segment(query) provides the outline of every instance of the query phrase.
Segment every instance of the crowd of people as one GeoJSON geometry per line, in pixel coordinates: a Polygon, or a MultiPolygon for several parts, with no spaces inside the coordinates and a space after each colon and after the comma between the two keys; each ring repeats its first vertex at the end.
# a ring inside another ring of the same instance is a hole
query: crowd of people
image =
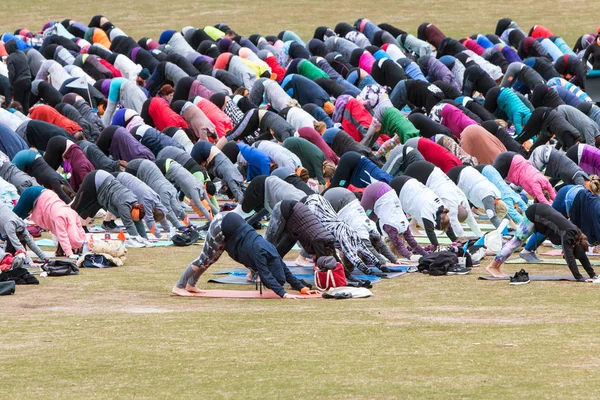
{"type": "Polygon", "coordinates": [[[524,262],[539,262],[535,250],[546,238],[562,248],[567,264],[576,280],[586,280],[578,270],[577,259],[591,280],[597,278],[585,252],[600,241],[600,109],[585,91],[587,71],[600,69],[600,33],[583,34],[571,48],[548,28],[537,24],[527,32],[509,17],[499,20],[493,33],[477,33],[461,39],[450,38],[431,22],[419,25],[415,35],[388,23],[378,24],[366,19],[317,28],[308,42],[289,29],[274,35],[241,35],[225,24],[163,31],[158,38],[133,38],[100,14],[86,24],[70,19],[48,23],[37,33],[24,28],[0,36],[0,208],[0,230],[7,254],[29,247],[41,258],[45,257],[28,233],[26,220],[53,234],[59,256],[79,257],[89,222],[104,214],[103,230],[115,231],[117,217],[128,234],[128,247],[151,247],[153,236],[185,230],[189,210],[206,219],[205,242],[199,257],[190,262],[172,291],[180,296],[199,291],[197,280],[225,252],[259,276],[263,284],[285,299],[298,297],[285,291],[284,283],[305,294],[312,289],[293,275],[282,259],[298,243],[301,249],[297,264],[343,265],[349,280],[354,269],[368,275],[384,275],[390,264],[420,260],[422,256],[446,250],[438,241],[438,229],[458,247],[483,235],[476,218],[482,216],[497,228],[508,218],[512,235],[486,269],[495,277],[505,276],[500,265],[521,245],[527,243],[520,255],[524,262]],[[264,237],[254,230],[265,217],[270,221],[264,237]],[[216,196],[225,196],[236,206],[223,210],[216,196]],[[423,229],[429,243],[421,247],[414,237],[423,229]]]}

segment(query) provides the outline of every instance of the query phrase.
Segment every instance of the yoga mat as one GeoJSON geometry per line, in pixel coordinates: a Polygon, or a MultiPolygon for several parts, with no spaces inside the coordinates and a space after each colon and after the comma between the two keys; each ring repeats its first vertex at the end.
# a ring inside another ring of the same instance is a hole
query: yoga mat
{"type": "MultiPolygon", "coordinates": [[[[445,237],[438,237],[437,239],[440,245],[450,245],[453,243],[452,242],[448,237],[444,236],[445,237]]],[[[429,239],[425,236],[415,236],[415,240],[420,244],[426,244],[426,245],[430,244],[429,239]]]]}
{"type": "MultiPolygon", "coordinates": [[[[547,256],[562,256],[562,249],[554,249],[541,253],[540,254],[540,255],[547,256]]],[[[600,253],[596,253],[586,252],[586,254],[588,257],[593,256],[600,256],[600,253]]]]}
{"type": "Polygon", "coordinates": [[[56,247],[57,245],[50,239],[40,239],[35,241],[36,244],[41,247],[56,247]]]}
{"type": "MultiPolygon", "coordinates": [[[[504,262],[505,264],[516,265],[539,264],[554,265],[562,265],[566,266],[567,264],[564,259],[542,259],[542,262],[530,263],[519,257],[518,258],[510,259],[504,262]]],[[[590,264],[593,266],[600,266],[600,260],[590,260],[590,264]]]]}
{"type": "MultiPolygon", "coordinates": [[[[217,275],[217,277],[213,278],[208,281],[209,283],[230,284],[250,285],[254,285],[254,282],[250,282],[246,280],[247,270],[242,271],[244,272],[232,272],[226,275],[217,275]]],[[[309,284],[314,285],[314,274],[310,273],[306,273],[306,269],[300,274],[294,274],[295,278],[301,279],[305,281],[309,284]]],[[[375,276],[367,275],[356,275],[352,274],[355,279],[367,280],[373,283],[379,282],[381,278],[375,276]]],[[[405,274],[403,273],[395,273],[398,274],[405,274]]]]}
{"type": "MultiPolygon", "coordinates": [[[[190,293],[182,296],[171,292],[171,296],[182,297],[193,297],[216,298],[230,298],[253,299],[281,299],[279,296],[270,290],[265,289],[261,295],[259,291],[248,291],[226,290],[206,290],[201,293],[190,293]]],[[[291,293],[299,295],[307,299],[323,298],[320,293],[307,295],[302,295],[295,293],[291,293]]]]}
{"type": "MultiPolygon", "coordinates": [[[[576,281],[573,276],[549,275],[529,275],[530,281],[576,281]]],[[[494,281],[506,281],[510,280],[510,277],[495,277],[491,276],[481,276],[478,278],[479,280],[494,281]]]]}

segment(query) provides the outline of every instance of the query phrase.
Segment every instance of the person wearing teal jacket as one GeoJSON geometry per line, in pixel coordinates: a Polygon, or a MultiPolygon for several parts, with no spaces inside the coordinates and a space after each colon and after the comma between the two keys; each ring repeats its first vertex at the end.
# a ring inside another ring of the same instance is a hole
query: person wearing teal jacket
{"type": "Polygon", "coordinates": [[[489,111],[493,113],[497,110],[502,111],[514,125],[516,134],[520,134],[531,115],[531,111],[513,90],[509,88],[494,87],[487,92],[484,107],[489,111]]]}

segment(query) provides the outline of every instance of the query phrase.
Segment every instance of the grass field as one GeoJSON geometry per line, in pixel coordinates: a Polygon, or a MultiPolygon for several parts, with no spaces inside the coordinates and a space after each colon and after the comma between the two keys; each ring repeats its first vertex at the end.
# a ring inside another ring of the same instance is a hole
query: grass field
{"type": "MultiPolygon", "coordinates": [[[[206,398],[215,399],[316,398],[320,399],[453,398],[599,398],[600,392],[594,379],[600,365],[595,345],[600,327],[597,311],[599,287],[587,284],[536,282],[523,287],[510,287],[507,283],[477,281],[483,267],[464,277],[431,277],[415,274],[377,284],[372,298],[352,301],[299,300],[295,301],[237,301],[172,298],[168,293],[187,264],[202,248],[196,247],[131,250],[125,267],[98,271],[84,269],[79,276],[43,279],[39,287],[18,287],[16,296],[0,298],[0,393],[6,399],[63,398],[206,398]]],[[[493,31],[498,17],[511,16],[527,31],[533,23],[542,23],[571,43],[583,32],[595,31],[599,22],[588,1],[526,2],[510,0],[492,7],[489,2],[396,1],[327,3],[318,0],[282,3],[238,2],[139,1],[129,2],[2,0],[0,23],[4,32],[24,26],[36,31],[48,20],[70,17],[87,23],[93,14],[102,13],[131,35],[157,37],[162,30],[190,25],[203,26],[224,21],[242,34],[274,34],[286,27],[309,39],[315,26],[367,17],[375,21],[392,23],[413,33],[421,22],[430,21],[453,37],[493,31]]],[[[567,274],[567,267],[527,266],[529,272],[567,274]]],[[[233,267],[233,262],[225,256],[216,268],[233,267]]],[[[199,287],[216,288],[204,283],[211,276],[208,270],[199,287]]],[[[515,272],[520,266],[506,266],[506,272],[515,272]]]]}

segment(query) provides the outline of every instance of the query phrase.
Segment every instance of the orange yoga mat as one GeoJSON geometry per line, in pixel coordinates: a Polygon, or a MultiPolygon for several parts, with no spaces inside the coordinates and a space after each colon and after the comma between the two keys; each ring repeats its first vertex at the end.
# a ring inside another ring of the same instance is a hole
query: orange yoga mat
{"type": "MultiPolygon", "coordinates": [[[[193,297],[218,298],[232,298],[255,299],[280,299],[280,297],[271,290],[263,290],[262,294],[258,291],[236,290],[205,290],[201,293],[190,293],[182,295],[171,293],[172,296],[193,297]]],[[[318,294],[302,295],[307,299],[322,298],[321,293],[316,293],[318,294]]]]}

